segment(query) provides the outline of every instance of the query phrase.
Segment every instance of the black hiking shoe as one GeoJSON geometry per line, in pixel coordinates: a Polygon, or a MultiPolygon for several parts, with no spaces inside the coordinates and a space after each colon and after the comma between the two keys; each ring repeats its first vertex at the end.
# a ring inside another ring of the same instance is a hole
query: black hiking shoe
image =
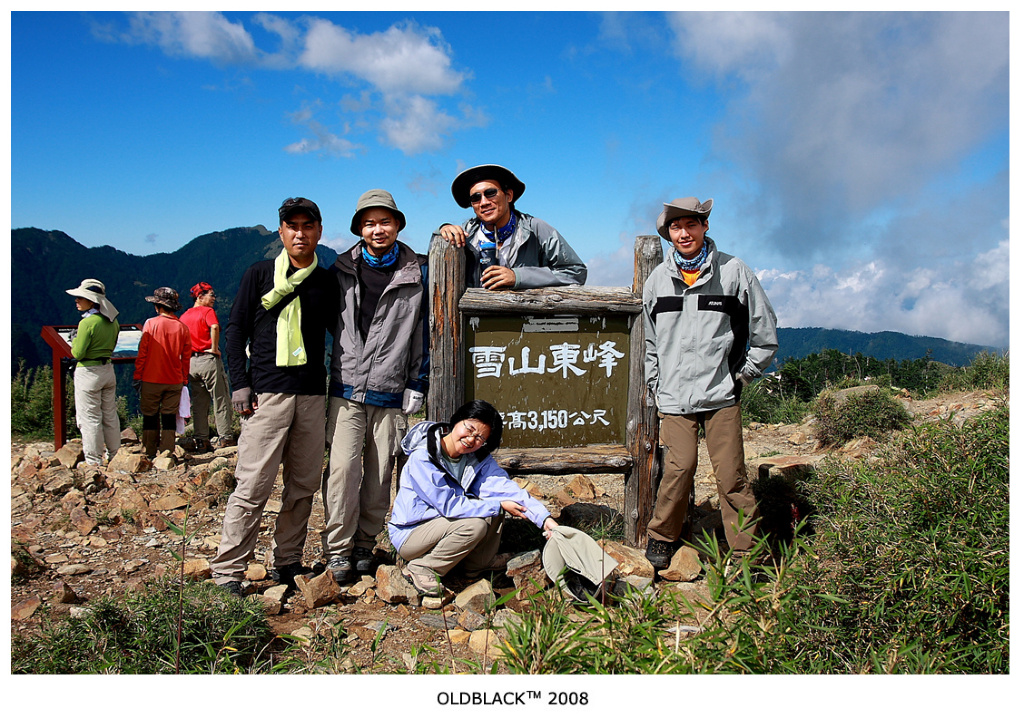
{"type": "Polygon", "coordinates": [[[310,574],[311,570],[300,563],[294,563],[279,567],[271,568],[270,575],[271,579],[277,583],[286,585],[291,588],[295,588],[295,576],[310,574]]]}
{"type": "Polygon", "coordinates": [[[652,538],[649,538],[647,548],[645,553],[645,557],[652,565],[657,570],[666,569],[670,565],[671,559],[678,547],[677,542],[667,542],[652,538]]]}
{"type": "Polygon", "coordinates": [[[245,595],[243,590],[241,581],[231,581],[223,584],[215,584],[218,588],[227,592],[228,593],[241,598],[245,595]]]}
{"type": "Polygon", "coordinates": [[[346,585],[351,582],[351,576],[353,568],[351,557],[347,556],[336,556],[328,559],[326,570],[331,572],[335,581],[339,586],[346,585]]]}
{"type": "Polygon", "coordinates": [[[374,568],[375,557],[372,551],[363,547],[355,547],[353,555],[354,565],[356,574],[361,575],[370,574],[374,568]]]}

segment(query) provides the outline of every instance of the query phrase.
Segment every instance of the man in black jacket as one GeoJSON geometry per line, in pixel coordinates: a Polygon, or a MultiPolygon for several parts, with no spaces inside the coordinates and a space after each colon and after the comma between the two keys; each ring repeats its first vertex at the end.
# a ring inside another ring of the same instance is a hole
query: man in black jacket
{"type": "Polygon", "coordinates": [[[233,593],[241,594],[243,576],[255,550],[263,508],[272,493],[279,466],[283,465],[284,488],[273,541],[273,578],[293,586],[295,576],[307,572],[301,562],[314,493],[320,488],[325,440],[325,396],[326,390],[325,331],[336,322],[338,314],[338,283],[317,261],[315,250],[323,229],[318,205],[305,198],[288,198],[279,209],[282,253],[275,259],[255,263],[245,272],[233,305],[225,336],[227,359],[233,389],[232,406],[242,415],[236,471],[237,485],[226,506],[220,549],[212,565],[215,582],[233,593]]]}

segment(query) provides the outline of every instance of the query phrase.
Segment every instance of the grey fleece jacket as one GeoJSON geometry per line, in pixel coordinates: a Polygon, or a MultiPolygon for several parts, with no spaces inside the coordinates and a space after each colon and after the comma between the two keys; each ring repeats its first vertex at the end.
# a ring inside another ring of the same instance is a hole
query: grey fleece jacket
{"type": "MultiPolygon", "coordinates": [[[[515,289],[523,289],[580,284],[585,284],[587,273],[586,266],[569,244],[556,229],[544,221],[527,214],[515,210],[517,217],[517,226],[514,234],[508,241],[508,265],[516,275],[515,289]]],[[[479,260],[480,221],[475,216],[462,224],[466,235],[467,263],[467,286],[479,287],[481,270],[479,260]]]]}
{"type": "Polygon", "coordinates": [[[359,308],[360,294],[356,263],[361,262],[361,242],[339,255],[332,269],[340,288],[340,310],[337,316],[331,362],[330,395],[341,397],[365,404],[387,407],[401,407],[403,392],[407,388],[426,393],[428,381],[424,329],[427,302],[423,279],[424,264],[421,257],[405,244],[399,242],[398,265],[378,302],[369,333],[364,342],[359,329],[359,308]]]}
{"type": "Polygon", "coordinates": [[[711,238],[705,237],[710,253],[692,287],[684,282],[671,254],[655,268],[645,284],[643,295],[643,317],[645,329],[645,376],[647,385],[656,398],[659,411],[666,414],[689,414],[732,406],[739,401],[742,382],[735,377],[739,374],[748,381],[760,376],[770,364],[778,349],[775,312],[754,273],[738,258],[719,252],[711,238]]]}

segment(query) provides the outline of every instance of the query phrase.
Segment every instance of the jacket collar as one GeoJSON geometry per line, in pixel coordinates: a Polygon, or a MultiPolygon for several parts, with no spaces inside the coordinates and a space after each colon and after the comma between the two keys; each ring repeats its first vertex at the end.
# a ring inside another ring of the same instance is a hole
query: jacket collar
{"type": "Polygon", "coordinates": [[[671,251],[662,263],[667,272],[673,279],[677,280],[687,288],[696,287],[708,281],[715,274],[719,257],[715,243],[711,237],[705,236],[705,242],[708,247],[708,253],[707,258],[701,268],[699,276],[693,285],[686,285],[682,278],[671,251]]]}
{"type": "MultiPolygon", "coordinates": [[[[517,224],[514,234],[508,241],[508,249],[502,251],[507,251],[508,255],[508,262],[510,267],[514,265],[519,250],[526,241],[531,230],[526,226],[529,219],[532,219],[531,215],[523,213],[513,207],[512,211],[516,214],[517,224]]],[[[467,227],[467,235],[471,236],[475,234],[478,230],[482,230],[482,224],[478,218],[474,216],[467,227]]]]}
{"type": "MultiPolygon", "coordinates": [[[[421,274],[419,266],[419,261],[415,253],[411,248],[400,241],[396,241],[400,249],[395,272],[391,283],[415,283],[421,281],[421,274]]],[[[356,264],[362,256],[361,240],[345,252],[338,255],[335,265],[340,271],[350,274],[355,275],[356,271],[356,264]]]]}

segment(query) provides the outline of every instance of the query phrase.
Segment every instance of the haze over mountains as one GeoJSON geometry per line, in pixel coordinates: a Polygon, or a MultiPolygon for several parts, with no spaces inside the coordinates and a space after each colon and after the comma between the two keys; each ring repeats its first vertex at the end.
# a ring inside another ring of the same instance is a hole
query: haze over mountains
{"type": "MultiPolygon", "coordinates": [[[[243,272],[252,262],[276,256],[281,247],[277,232],[261,226],[229,229],[200,236],[173,252],[135,256],[108,246],[87,248],[59,230],[12,229],[11,351],[13,372],[21,359],[28,367],[50,364],[50,350],[39,336],[42,325],[76,325],[80,317],[66,289],[77,287],[83,278],[95,278],[104,282],[111,300],[119,310],[122,323],[141,323],[154,314],[145,297],[159,286],[170,286],[178,291],[186,308],[192,305],[189,288],[201,280],[214,286],[218,295],[217,312],[225,324],[243,272]]],[[[916,359],[931,353],[932,359],[951,365],[967,365],[979,351],[1002,351],[998,348],[953,342],[939,338],[912,336],[895,332],[866,333],[834,329],[808,328],[779,328],[779,359],[798,358],[830,348],[852,355],[858,353],[880,359],[916,359]]],[[[323,243],[316,249],[321,265],[330,267],[338,255],[323,243]]]]}

